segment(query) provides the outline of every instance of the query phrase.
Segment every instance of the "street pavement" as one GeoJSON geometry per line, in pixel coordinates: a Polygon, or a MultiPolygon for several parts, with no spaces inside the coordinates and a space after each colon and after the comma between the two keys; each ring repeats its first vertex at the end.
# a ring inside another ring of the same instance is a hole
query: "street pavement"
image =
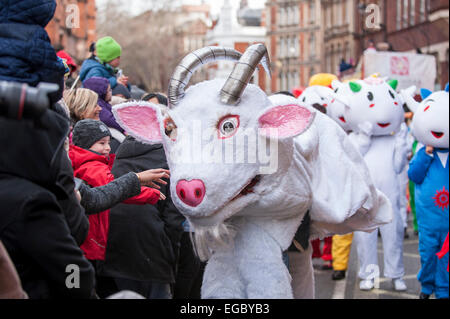
{"type": "Polygon", "coordinates": [[[348,269],[345,280],[335,281],[331,280],[332,270],[326,270],[320,269],[324,262],[320,259],[314,259],[313,261],[315,272],[315,289],[316,299],[418,299],[420,291],[420,284],[416,277],[420,267],[420,257],[418,251],[418,236],[414,235],[411,226],[411,221],[408,221],[409,225],[408,230],[409,238],[404,240],[404,254],[403,254],[405,270],[406,274],[404,278],[407,286],[407,290],[403,292],[398,292],[394,290],[390,279],[383,277],[383,252],[381,238],[378,236],[378,260],[380,271],[379,288],[368,291],[361,291],[359,288],[359,279],[357,275],[359,267],[355,244],[352,245],[348,269]]]}

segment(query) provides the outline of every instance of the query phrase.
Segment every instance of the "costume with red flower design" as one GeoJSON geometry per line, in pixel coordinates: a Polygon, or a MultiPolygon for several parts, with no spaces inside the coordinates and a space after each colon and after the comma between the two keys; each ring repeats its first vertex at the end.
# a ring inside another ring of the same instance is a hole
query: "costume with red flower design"
{"type": "Polygon", "coordinates": [[[447,270],[448,260],[448,254],[441,259],[436,256],[443,246],[449,230],[449,134],[448,118],[449,114],[449,95],[447,86],[446,90],[433,93],[427,90],[422,90],[423,102],[418,105],[410,104],[414,107],[413,133],[421,143],[434,147],[432,154],[427,152],[425,147],[419,150],[410,163],[408,174],[409,178],[415,183],[415,201],[419,235],[419,251],[421,259],[421,269],[418,275],[418,279],[421,283],[423,293],[430,296],[434,291],[436,298],[449,298],[449,278],[447,270]]]}

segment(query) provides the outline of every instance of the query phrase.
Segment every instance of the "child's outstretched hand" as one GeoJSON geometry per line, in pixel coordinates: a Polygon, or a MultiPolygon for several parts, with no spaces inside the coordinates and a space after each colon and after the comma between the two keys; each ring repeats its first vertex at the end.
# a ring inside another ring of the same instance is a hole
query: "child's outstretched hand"
{"type": "Polygon", "coordinates": [[[161,178],[170,178],[170,171],[165,169],[160,168],[158,169],[153,169],[144,171],[136,174],[138,176],[140,183],[141,181],[141,186],[149,186],[160,190],[160,186],[155,183],[158,183],[164,185],[168,183],[161,178]]]}

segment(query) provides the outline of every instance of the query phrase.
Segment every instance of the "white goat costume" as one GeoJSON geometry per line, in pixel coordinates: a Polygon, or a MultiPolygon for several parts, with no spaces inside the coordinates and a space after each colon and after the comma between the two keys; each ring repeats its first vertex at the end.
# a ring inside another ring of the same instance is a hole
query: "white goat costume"
{"type": "MultiPolygon", "coordinates": [[[[401,201],[400,196],[405,196],[406,188],[399,184],[400,175],[407,165],[407,155],[409,151],[406,138],[407,128],[403,121],[404,117],[403,102],[399,95],[395,92],[396,82],[389,82],[393,88],[384,79],[371,77],[363,81],[352,82],[344,85],[353,87],[353,92],[347,88],[342,95],[337,92],[337,99],[344,100],[347,106],[345,117],[353,131],[350,135],[351,139],[359,149],[367,164],[371,175],[376,187],[388,197],[391,203],[393,211],[393,221],[380,227],[384,252],[384,276],[390,278],[400,278],[404,276],[403,253],[404,221],[401,212],[401,201]]],[[[375,268],[378,264],[377,241],[377,231],[370,233],[355,232],[355,236],[360,266],[359,275],[360,279],[367,279],[376,272],[375,268]]]]}
{"type": "Polygon", "coordinates": [[[282,260],[282,253],[290,246],[295,233],[307,211],[311,214],[311,233],[315,236],[325,236],[337,233],[347,233],[355,230],[370,231],[391,220],[392,214],[388,199],[374,187],[364,160],[340,127],[325,115],[308,106],[302,106],[293,97],[278,95],[270,98],[258,87],[248,83],[256,65],[267,51],[262,44],[250,46],[240,59],[240,53],[227,48],[211,47],[201,49],[185,57],[174,73],[169,90],[170,109],[163,114],[155,104],[141,102],[132,102],[115,106],[113,112],[118,122],[130,134],[147,143],[163,143],[171,174],[171,193],[174,204],[189,221],[195,232],[194,242],[200,257],[209,260],[205,270],[201,298],[292,298],[291,277],[282,260]],[[215,80],[202,82],[183,92],[192,71],[189,66],[203,64],[219,55],[239,60],[228,80],[215,80]],[[233,76],[242,76],[245,80],[238,80],[233,76]]]}

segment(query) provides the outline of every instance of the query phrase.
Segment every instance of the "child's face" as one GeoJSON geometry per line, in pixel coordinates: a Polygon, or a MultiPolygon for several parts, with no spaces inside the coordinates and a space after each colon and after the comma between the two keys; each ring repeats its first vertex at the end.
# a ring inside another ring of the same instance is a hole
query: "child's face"
{"type": "Polygon", "coordinates": [[[91,146],[89,150],[94,151],[102,155],[106,155],[105,156],[109,155],[110,151],[111,151],[110,142],[110,137],[108,136],[106,136],[95,143],[91,146]]]}
{"type": "Polygon", "coordinates": [[[112,90],[110,85],[108,85],[107,94],[106,92],[105,100],[106,102],[110,102],[112,98],[112,90]]]}

